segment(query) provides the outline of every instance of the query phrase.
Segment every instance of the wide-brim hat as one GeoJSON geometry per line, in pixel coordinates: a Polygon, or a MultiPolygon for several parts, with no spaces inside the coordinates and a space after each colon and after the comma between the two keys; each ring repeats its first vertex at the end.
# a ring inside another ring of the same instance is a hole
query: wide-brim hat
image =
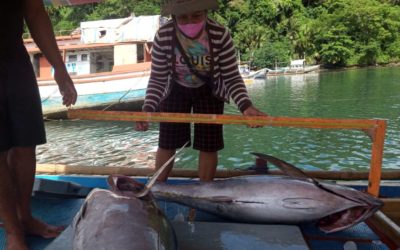
{"type": "Polygon", "coordinates": [[[217,9],[218,8],[218,4],[217,0],[165,0],[163,6],[162,4],[161,13],[163,15],[180,15],[188,13],[197,11],[213,9],[217,9]]]}

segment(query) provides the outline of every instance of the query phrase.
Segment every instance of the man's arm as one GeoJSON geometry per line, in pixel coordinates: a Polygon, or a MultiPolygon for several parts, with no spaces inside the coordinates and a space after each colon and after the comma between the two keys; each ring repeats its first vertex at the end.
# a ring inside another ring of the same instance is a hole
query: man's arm
{"type": "Polygon", "coordinates": [[[24,18],[29,28],[32,37],[42,52],[46,57],[50,64],[56,69],[61,69],[65,67],[60,53],[56,42],[55,37],[50,20],[45,10],[42,0],[24,0],[24,18]]]}
{"type": "Polygon", "coordinates": [[[63,98],[63,105],[69,106],[76,103],[77,95],[76,91],[72,81],[69,76],[57,45],[51,22],[44,7],[42,0],[24,0],[24,18],[30,31],[32,37],[49,62],[55,69],[54,77],[58,85],[63,98]]]}

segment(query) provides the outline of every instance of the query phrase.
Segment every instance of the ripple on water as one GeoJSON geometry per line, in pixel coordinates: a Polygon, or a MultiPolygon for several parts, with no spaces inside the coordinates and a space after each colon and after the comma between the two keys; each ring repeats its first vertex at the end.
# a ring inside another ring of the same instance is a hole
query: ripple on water
{"type": "MultiPolygon", "coordinates": [[[[256,82],[248,86],[251,98],[257,107],[273,116],[343,118],[364,118],[371,119],[375,117],[387,119],[388,125],[384,150],[383,168],[400,169],[400,119],[398,109],[400,105],[400,85],[398,81],[400,74],[398,68],[386,69],[367,69],[338,72],[330,72],[312,76],[278,77],[256,82]]],[[[340,169],[368,170],[370,164],[371,142],[367,135],[360,131],[308,129],[269,127],[253,129],[238,125],[225,125],[224,129],[225,147],[219,154],[219,168],[245,168],[249,165],[253,165],[255,158],[250,152],[258,152],[270,154],[302,168],[311,169],[342,170],[340,169]]],[[[129,166],[134,167],[153,166],[155,152],[158,142],[158,124],[152,124],[148,132],[135,132],[133,122],[60,121],[46,122],[48,143],[37,147],[38,163],[54,163],[87,166],[129,166]]],[[[197,169],[198,151],[186,148],[180,155],[180,161],[176,162],[176,167],[197,169]]],[[[230,103],[225,109],[227,114],[240,114],[236,107],[230,103]]]]}

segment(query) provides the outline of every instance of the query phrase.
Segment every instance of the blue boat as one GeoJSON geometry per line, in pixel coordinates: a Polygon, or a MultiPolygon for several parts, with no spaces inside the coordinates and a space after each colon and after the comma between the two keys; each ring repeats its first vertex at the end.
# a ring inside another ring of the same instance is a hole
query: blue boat
{"type": "MultiPolygon", "coordinates": [[[[328,249],[332,250],[339,249],[398,249],[398,243],[399,239],[393,238],[393,232],[389,232],[378,222],[370,220],[343,231],[329,234],[324,233],[312,224],[296,225],[290,225],[244,224],[232,222],[205,212],[197,211],[194,219],[189,220],[191,208],[171,202],[158,201],[159,205],[176,230],[179,249],[328,249]]],[[[69,225],[80,208],[86,196],[92,188],[107,188],[106,176],[42,175],[37,175],[32,200],[32,206],[34,215],[48,223],[59,225],[69,225]]],[[[397,201],[397,206],[400,192],[400,185],[386,184],[380,186],[380,196],[384,197],[387,203],[397,201]]],[[[30,249],[44,249],[51,244],[53,240],[29,236],[28,240],[30,249]]],[[[186,178],[169,178],[169,183],[176,183],[195,182],[198,180],[186,178]]],[[[0,250],[5,248],[4,231],[0,228],[0,250]]],[[[365,190],[368,185],[354,184],[350,185],[356,189],[365,190]]],[[[147,178],[138,177],[134,178],[143,183],[147,182],[147,178]]]]}

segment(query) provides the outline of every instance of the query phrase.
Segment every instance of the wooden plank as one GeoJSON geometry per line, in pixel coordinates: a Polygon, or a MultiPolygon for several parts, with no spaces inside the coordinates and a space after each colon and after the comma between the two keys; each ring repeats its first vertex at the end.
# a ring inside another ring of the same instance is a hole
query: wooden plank
{"type": "Polygon", "coordinates": [[[368,193],[369,193],[377,197],[379,196],[379,191],[381,176],[381,170],[383,155],[384,144],[386,129],[386,121],[380,120],[376,122],[378,126],[376,127],[375,132],[372,137],[372,148],[371,161],[369,179],[368,193]]]}
{"type": "Polygon", "coordinates": [[[266,116],[252,116],[230,115],[200,114],[172,113],[146,112],[112,111],[105,111],[76,109],[68,109],[68,118],[73,119],[102,120],[125,121],[137,121],[160,122],[191,123],[222,124],[252,125],[265,126],[279,126],[305,128],[318,128],[341,129],[351,129],[364,130],[375,129],[377,126],[377,120],[361,119],[333,119],[311,118],[278,117],[266,116]]]}
{"type": "Polygon", "coordinates": [[[400,213],[400,198],[382,198],[382,201],[384,201],[385,205],[382,210],[383,211],[395,211],[399,213],[400,213]]]}
{"type": "Polygon", "coordinates": [[[378,234],[384,243],[388,245],[390,249],[399,249],[400,245],[400,227],[396,224],[389,218],[383,213],[380,211],[378,211],[371,217],[367,220],[367,224],[378,234]]]}
{"type": "MultiPolygon", "coordinates": [[[[91,175],[99,175],[122,174],[130,176],[147,176],[151,175],[156,171],[152,168],[115,167],[105,167],[83,166],[71,166],[59,164],[37,164],[36,174],[68,175],[70,174],[91,175]]],[[[308,176],[319,179],[340,180],[367,180],[369,175],[369,171],[324,171],[305,171],[308,176]]],[[[263,174],[263,172],[259,172],[252,170],[231,170],[228,169],[224,170],[217,170],[216,174],[216,178],[226,178],[245,175],[250,175],[263,174]]],[[[198,178],[198,171],[191,169],[180,169],[174,168],[171,173],[171,177],[198,178]]],[[[393,180],[400,179],[400,171],[384,171],[382,174],[382,179],[389,180],[393,180]]],[[[278,170],[268,170],[268,175],[283,175],[282,171],[278,170]]]]}
{"type": "Polygon", "coordinates": [[[383,198],[381,199],[384,203],[384,207],[380,210],[394,222],[398,225],[400,226],[400,198],[383,198]]]}

